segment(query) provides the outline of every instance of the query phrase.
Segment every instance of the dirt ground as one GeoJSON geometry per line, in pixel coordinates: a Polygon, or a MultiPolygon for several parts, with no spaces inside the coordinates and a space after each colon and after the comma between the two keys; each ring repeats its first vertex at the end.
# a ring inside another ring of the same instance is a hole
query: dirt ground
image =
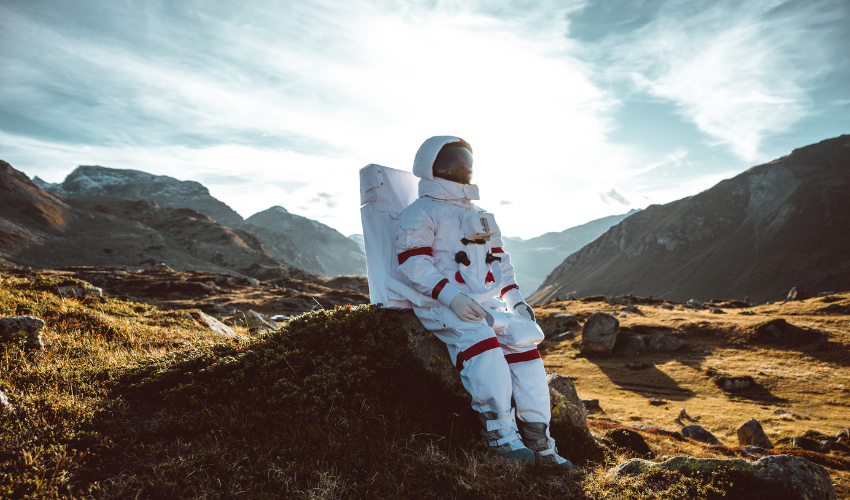
{"type": "MultiPolygon", "coordinates": [[[[580,324],[569,329],[575,336],[563,340],[545,341],[540,347],[547,370],[574,378],[581,399],[598,399],[601,410],[588,416],[603,425],[606,421],[632,427],[646,425],[657,426],[670,431],[680,431],[686,425],[697,423],[712,433],[727,447],[738,447],[737,428],[752,418],[758,420],[775,446],[788,446],[788,439],[812,430],[830,436],[850,426],[850,292],[828,297],[750,307],[720,306],[721,313],[712,313],[713,304],[697,310],[682,304],[666,302],[671,309],[662,309],[663,300],[656,304],[638,303],[636,311],[622,316],[627,306],[575,300],[553,302],[535,308],[539,319],[560,312],[577,314],[580,324]],[[616,355],[586,358],[579,350],[583,320],[596,311],[618,315],[622,335],[641,335],[647,340],[652,332],[661,331],[684,340],[686,344],[676,351],[645,351],[633,356],[616,355]],[[753,377],[756,386],[740,392],[724,392],[710,379],[713,373],[753,377]],[[758,335],[757,326],[780,317],[788,323],[785,338],[758,335]],[[698,422],[677,419],[682,408],[698,422]],[[650,404],[650,398],[662,399],[664,404],[650,404]],[[638,363],[643,363],[644,369],[631,369],[638,363]]],[[[700,445],[688,447],[660,438],[650,445],[661,448],[661,453],[715,456],[710,450],[699,452],[700,445]]],[[[831,470],[837,489],[850,493],[850,476],[847,471],[831,470]]]]}

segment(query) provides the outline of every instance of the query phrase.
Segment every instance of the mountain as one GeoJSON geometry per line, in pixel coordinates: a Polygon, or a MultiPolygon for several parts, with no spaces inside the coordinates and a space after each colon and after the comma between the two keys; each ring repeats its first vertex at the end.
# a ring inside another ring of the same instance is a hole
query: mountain
{"type": "Polygon", "coordinates": [[[353,234],[348,236],[348,238],[356,242],[361,249],[364,253],[365,255],[365,239],[363,234],[353,234]]]}
{"type": "Polygon", "coordinates": [[[365,255],[356,242],[346,237],[337,231],[325,225],[302,216],[292,214],[282,207],[275,206],[264,211],[257,213],[246,219],[247,223],[288,235],[300,251],[307,255],[315,256],[328,276],[332,276],[348,274],[366,275],[366,262],[365,255]]]}
{"type": "Polygon", "coordinates": [[[632,210],[626,214],[610,216],[594,220],[584,224],[570,228],[560,232],[550,232],[540,236],[526,240],[512,237],[505,237],[505,246],[511,257],[511,261],[515,267],[516,277],[521,290],[529,294],[538,289],[549,273],[571,254],[600,236],[611,227],[639,210],[632,210]]]}
{"type": "Polygon", "coordinates": [[[273,257],[320,276],[353,275],[365,275],[365,253],[345,243],[337,248],[335,253],[319,249],[319,254],[313,242],[318,240],[338,242],[345,238],[341,233],[319,222],[293,215],[289,217],[304,219],[299,222],[264,225],[246,221],[227,205],[212,196],[207,188],[195,181],[183,181],[167,176],[159,176],[136,170],[110,168],[99,166],[79,166],[61,183],[47,183],[36,177],[32,181],[43,189],[68,198],[87,198],[105,196],[152,201],[162,208],[188,208],[208,216],[216,222],[232,228],[254,233],[264,247],[273,257]]]}
{"type": "Polygon", "coordinates": [[[40,187],[51,192],[70,198],[98,196],[114,196],[139,200],[148,200],[156,202],[159,206],[169,208],[191,208],[208,216],[221,224],[228,225],[242,221],[242,217],[227,205],[211,196],[207,188],[195,181],[181,181],[168,176],[159,176],[136,170],[110,168],[98,166],[79,166],[60,183],[51,185],[37,178],[33,182],[41,183],[40,187]]]}
{"type": "Polygon", "coordinates": [[[24,174],[5,162],[0,162],[0,262],[43,268],[56,268],[68,266],[119,266],[138,269],[161,263],[178,270],[197,270],[221,273],[239,273],[263,279],[307,276],[303,271],[270,255],[254,233],[241,229],[232,229],[195,210],[188,208],[165,208],[150,200],[136,200],[115,196],[95,196],[68,198],[40,189],[24,174]]]}
{"type": "Polygon", "coordinates": [[[528,299],[537,303],[564,297],[574,290],[580,296],[600,294],[613,295],[626,293],[645,296],[652,295],[675,300],[748,297],[756,301],[783,299],[791,287],[804,287],[813,292],[847,290],[850,285],[850,180],[850,136],[843,135],[793,151],[790,155],[750,169],[699,194],[664,205],[654,205],[623,220],[600,237],[570,256],[551,273],[538,291],[528,299]]]}

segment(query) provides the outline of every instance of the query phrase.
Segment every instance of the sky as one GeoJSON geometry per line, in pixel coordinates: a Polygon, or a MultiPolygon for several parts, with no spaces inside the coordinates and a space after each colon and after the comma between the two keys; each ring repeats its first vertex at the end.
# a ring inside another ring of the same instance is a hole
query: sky
{"type": "Polygon", "coordinates": [[[850,131],[850,0],[761,1],[685,0],[492,0],[260,1],[0,0],[0,158],[32,177],[60,183],[78,164],[133,169],[200,182],[244,217],[276,205],[324,223],[347,235],[361,232],[358,170],[369,163],[410,171],[417,147],[431,135],[457,135],[473,145],[481,206],[494,213],[504,235],[527,238],[572,227],[594,219],[694,195],[749,168],[788,154],[791,150],[850,131]]]}

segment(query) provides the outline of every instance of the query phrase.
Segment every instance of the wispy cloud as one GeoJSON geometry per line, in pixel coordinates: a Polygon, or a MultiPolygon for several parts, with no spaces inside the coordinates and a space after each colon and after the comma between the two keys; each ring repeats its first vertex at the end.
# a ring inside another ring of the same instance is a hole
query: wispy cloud
{"type": "Polygon", "coordinates": [[[615,189],[612,188],[611,190],[599,194],[602,201],[608,204],[612,204],[612,202],[618,203],[622,205],[627,206],[631,205],[631,202],[627,199],[615,189]]]}
{"type": "Polygon", "coordinates": [[[800,2],[767,0],[747,2],[663,2],[652,20],[638,29],[608,36],[594,54],[606,56],[598,69],[612,80],[630,79],[637,90],[675,102],[681,114],[718,143],[726,146],[746,162],[759,159],[761,142],[767,136],[785,131],[810,112],[812,86],[844,58],[833,39],[841,35],[850,21],[847,3],[827,0],[800,2]]]}

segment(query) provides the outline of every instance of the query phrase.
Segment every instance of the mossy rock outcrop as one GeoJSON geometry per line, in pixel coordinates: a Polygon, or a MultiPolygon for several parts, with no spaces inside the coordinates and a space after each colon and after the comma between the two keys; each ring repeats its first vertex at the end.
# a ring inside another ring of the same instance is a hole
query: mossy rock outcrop
{"type": "Polygon", "coordinates": [[[688,478],[698,478],[712,483],[728,485],[726,499],[737,499],[770,498],[774,500],[836,500],[836,495],[829,475],[824,468],[799,457],[787,455],[774,455],[764,457],[752,463],[741,459],[709,459],[678,456],[669,459],[662,463],[657,463],[641,459],[632,459],[612,469],[610,473],[615,475],[636,476],[648,476],[658,471],[667,471],[676,473],[688,478]]]}

